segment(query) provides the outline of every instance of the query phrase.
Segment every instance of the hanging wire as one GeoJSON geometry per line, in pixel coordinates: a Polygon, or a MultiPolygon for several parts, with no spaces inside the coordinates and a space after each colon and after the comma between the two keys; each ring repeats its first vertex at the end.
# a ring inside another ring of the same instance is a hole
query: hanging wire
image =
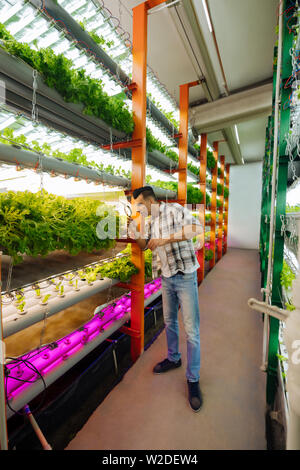
{"type": "Polygon", "coordinates": [[[11,286],[11,282],[13,266],[13,259],[11,256],[10,259],[8,273],[6,288],[6,291],[9,296],[10,294],[11,286]]]}
{"type": "Polygon", "coordinates": [[[38,74],[36,70],[34,68],[33,71],[33,90],[32,105],[32,109],[31,118],[33,122],[33,124],[37,124],[38,122],[38,113],[36,104],[36,100],[37,82],[37,78],[38,74]]]}

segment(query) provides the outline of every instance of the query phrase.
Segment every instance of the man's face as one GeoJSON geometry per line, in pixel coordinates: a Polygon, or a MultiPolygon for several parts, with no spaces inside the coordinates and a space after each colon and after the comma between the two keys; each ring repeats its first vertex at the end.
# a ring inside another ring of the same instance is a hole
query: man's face
{"type": "Polygon", "coordinates": [[[133,210],[137,212],[138,212],[145,217],[151,215],[152,211],[152,205],[156,203],[155,202],[153,198],[149,197],[149,198],[144,199],[143,194],[140,194],[136,199],[132,199],[133,210]]]}

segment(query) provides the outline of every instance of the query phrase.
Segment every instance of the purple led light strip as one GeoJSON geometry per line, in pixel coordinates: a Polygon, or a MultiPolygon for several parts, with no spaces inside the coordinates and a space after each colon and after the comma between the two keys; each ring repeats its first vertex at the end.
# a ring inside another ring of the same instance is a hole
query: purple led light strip
{"type": "MultiPolygon", "coordinates": [[[[124,295],[117,301],[105,307],[88,322],[84,326],[61,339],[39,350],[31,351],[30,358],[28,353],[18,358],[12,363],[7,364],[9,375],[6,379],[7,395],[10,400],[19,395],[33,383],[40,378],[35,372],[24,363],[21,362],[22,359],[29,361],[44,377],[55,368],[83,348],[85,344],[91,341],[108,328],[116,321],[122,318],[126,313],[130,311],[131,303],[130,293],[124,295]],[[29,381],[32,383],[23,383],[16,379],[29,381]],[[16,364],[17,359],[20,359],[20,363],[16,364]]],[[[159,278],[145,285],[144,292],[145,300],[161,288],[161,279],[159,278]]]]}

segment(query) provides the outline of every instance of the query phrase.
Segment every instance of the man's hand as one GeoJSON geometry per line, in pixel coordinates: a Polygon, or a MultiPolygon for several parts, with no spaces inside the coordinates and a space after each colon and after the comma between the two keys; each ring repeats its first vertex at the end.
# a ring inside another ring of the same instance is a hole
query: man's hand
{"type": "Polygon", "coordinates": [[[162,246],[169,242],[169,240],[159,239],[151,239],[148,244],[147,247],[147,249],[154,250],[158,247],[162,246]]]}

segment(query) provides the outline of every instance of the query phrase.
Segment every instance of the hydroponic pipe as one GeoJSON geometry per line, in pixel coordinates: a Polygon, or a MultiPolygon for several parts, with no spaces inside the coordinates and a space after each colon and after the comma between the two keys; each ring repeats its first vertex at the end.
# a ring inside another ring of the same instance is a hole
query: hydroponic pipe
{"type": "MultiPolygon", "coordinates": [[[[92,337],[96,336],[106,328],[115,320],[123,317],[125,313],[129,313],[131,302],[130,294],[126,294],[116,301],[103,308],[89,321],[82,327],[63,338],[55,342],[55,347],[52,347],[54,343],[39,350],[32,351],[30,354],[30,364],[42,373],[61,358],[65,360],[73,354],[73,350],[78,348],[76,346],[84,345],[91,340],[92,337]]],[[[27,368],[23,366],[16,366],[14,362],[7,365],[9,373],[7,387],[7,392],[9,396],[16,390],[23,387],[18,380],[14,380],[14,377],[20,378],[24,381],[31,380],[35,375],[33,368],[27,368]]],[[[158,279],[149,285],[145,286],[145,296],[153,301],[153,294],[157,295],[160,289],[160,283],[158,279]]],[[[28,359],[28,354],[26,354],[24,359],[28,359]]]]}
{"type": "MultiPolygon", "coordinates": [[[[154,151],[148,153],[148,163],[152,164],[156,167],[162,170],[170,170],[177,169],[178,167],[178,162],[172,160],[168,157],[160,152],[156,150],[152,150],[154,151]]],[[[199,177],[189,170],[187,170],[187,174],[196,181],[198,181],[199,177]]]]}
{"type": "MultiPolygon", "coordinates": [[[[43,154],[42,159],[42,167],[45,172],[74,177],[118,187],[123,187],[127,189],[131,188],[131,183],[128,179],[121,176],[114,175],[98,170],[83,166],[79,164],[73,163],[54,157],[49,157],[43,154]]],[[[34,169],[38,168],[40,156],[40,154],[10,145],[2,144],[0,142],[0,160],[9,164],[19,164],[27,168],[34,169]]],[[[172,191],[163,189],[158,187],[153,187],[155,193],[158,198],[168,197],[169,199],[176,198],[176,193],[172,191]]]]}
{"type": "MultiPolygon", "coordinates": [[[[19,313],[13,303],[7,306],[3,323],[3,334],[5,338],[14,334],[44,319],[45,315],[49,317],[90,297],[117,284],[120,280],[107,278],[102,280],[96,280],[90,285],[85,281],[78,291],[74,290],[72,286],[66,286],[64,290],[64,297],[57,296],[53,297],[53,292],[51,293],[53,298],[49,299],[47,305],[44,306],[40,304],[38,299],[32,296],[32,305],[26,314],[19,313]]],[[[48,292],[48,290],[44,292],[44,297],[48,292]]]]}
{"type": "MultiPolygon", "coordinates": [[[[103,321],[101,327],[101,320],[99,314],[94,319],[89,321],[83,328],[48,346],[44,347],[37,358],[33,359],[34,352],[31,353],[30,363],[40,364],[43,368],[38,370],[43,373],[43,377],[47,387],[60,377],[114,332],[116,331],[130,319],[130,313],[120,311],[115,320],[109,320],[103,321]],[[92,331],[87,330],[91,322],[99,324],[100,319],[100,326],[92,331]],[[56,352],[59,346],[54,347],[54,344],[62,343],[60,355],[56,352]],[[76,336],[75,340],[72,336],[76,336]]],[[[18,384],[14,386],[13,382],[18,382],[13,380],[11,370],[16,369],[16,377],[21,377],[26,380],[34,376],[30,373],[26,372],[23,364],[15,366],[11,363],[7,366],[10,371],[10,376],[7,383],[8,395],[10,402],[12,408],[17,411],[43,391],[43,383],[38,380],[32,383],[18,384]]],[[[161,284],[161,280],[157,279],[150,284],[156,285],[152,289],[145,287],[145,307],[161,294],[160,290],[161,284]]],[[[7,413],[9,419],[14,413],[8,408],[7,413]]],[[[128,299],[129,295],[122,296],[128,299]]],[[[24,358],[28,358],[28,353],[24,358]]],[[[128,310],[130,308],[128,303],[128,310]]]]}
{"type": "MultiPolygon", "coordinates": [[[[67,103],[57,91],[47,86],[38,72],[37,74],[37,94],[36,99],[38,108],[42,107],[66,119],[70,122],[80,123],[80,125],[88,135],[89,133],[102,136],[108,143],[110,139],[110,128],[112,131],[112,135],[119,139],[127,137],[125,133],[112,128],[101,119],[96,117],[83,114],[84,104],[67,103]]],[[[33,74],[33,69],[30,65],[11,55],[4,50],[0,48],[1,78],[6,82],[6,89],[11,91],[30,101],[32,106],[33,74]]]]}
{"type": "Polygon", "coordinates": [[[69,176],[83,179],[118,187],[130,188],[130,181],[123,177],[106,173],[103,171],[94,169],[54,157],[50,157],[43,155],[42,158],[38,153],[23,149],[22,148],[18,149],[14,146],[0,143],[0,160],[7,163],[16,165],[17,164],[32,169],[37,169],[39,165],[40,157],[43,171],[61,175],[69,175],[69,176]]]}
{"type": "MultiPolygon", "coordinates": [[[[109,56],[91,37],[88,32],[84,31],[68,12],[61,6],[53,0],[44,0],[42,3],[41,0],[29,0],[34,7],[40,11],[42,6],[42,12],[51,19],[57,20],[55,26],[60,30],[67,30],[71,38],[78,42],[82,48],[86,49],[89,55],[92,53],[114,76],[118,78],[125,88],[131,83],[131,79],[126,74],[109,56]]],[[[160,110],[151,101],[147,96],[147,109],[151,116],[167,130],[170,136],[179,132],[160,110]]],[[[197,158],[197,152],[191,144],[189,144],[189,151],[193,157],[197,158]]],[[[126,94],[130,99],[132,93],[128,89],[124,89],[126,94]]]]}
{"type": "MultiPolygon", "coordinates": [[[[271,293],[271,274],[273,266],[273,258],[272,256],[273,252],[275,208],[276,193],[277,171],[278,136],[279,118],[280,93],[282,54],[282,43],[283,21],[283,1],[280,0],[279,11],[279,19],[278,54],[277,65],[276,88],[274,119],[274,139],[273,158],[272,181],[271,211],[270,222],[269,246],[268,261],[267,279],[266,286],[266,303],[269,304],[271,293]]],[[[264,317],[263,344],[263,361],[261,369],[265,371],[267,370],[268,358],[268,336],[269,318],[266,314],[264,317]]]]}

